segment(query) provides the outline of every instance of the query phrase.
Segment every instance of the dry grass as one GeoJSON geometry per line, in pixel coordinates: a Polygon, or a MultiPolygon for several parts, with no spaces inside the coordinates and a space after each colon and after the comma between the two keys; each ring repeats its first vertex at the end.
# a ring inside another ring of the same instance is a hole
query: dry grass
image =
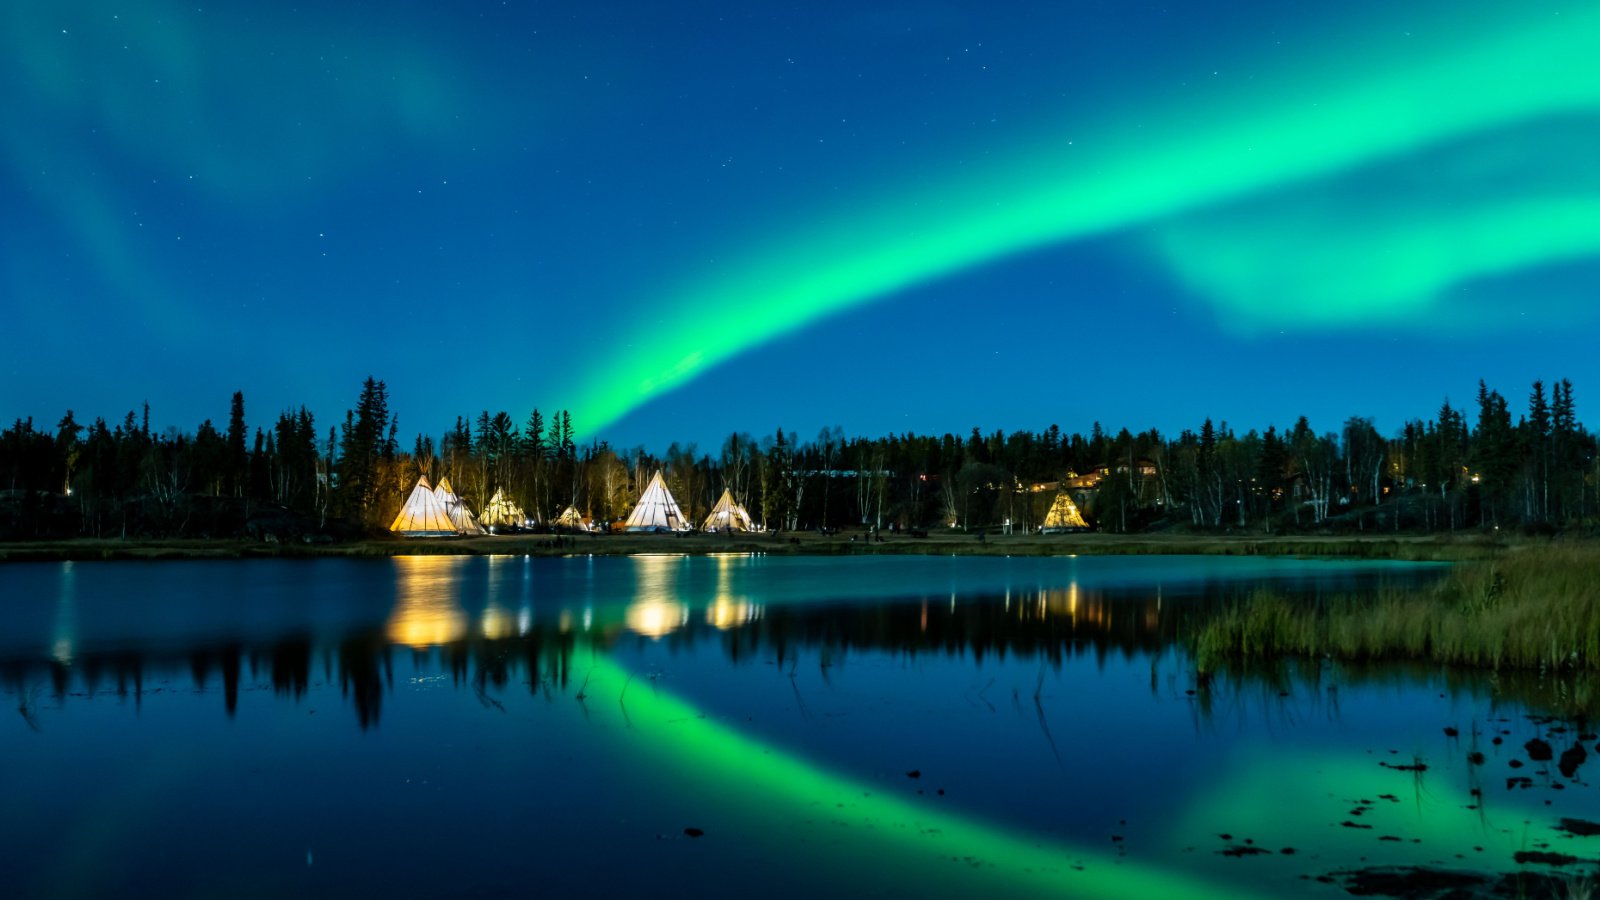
{"type": "Polygon", "coordinates": [[[1484,561],[1462,563],[1430,588],[1381,590],[1372,595],[1337,598],[1319,602],[1297,600],[1263,591],[1201,623],[1193,641],[1200,670],[1209,672],[1229,663],[1266,660],[1293,655],[1352,660],[1414,660],[1491,669],[1566,670],[1600,670],[1600,545],[1587,542],[1513,548],[1484,561]]]}

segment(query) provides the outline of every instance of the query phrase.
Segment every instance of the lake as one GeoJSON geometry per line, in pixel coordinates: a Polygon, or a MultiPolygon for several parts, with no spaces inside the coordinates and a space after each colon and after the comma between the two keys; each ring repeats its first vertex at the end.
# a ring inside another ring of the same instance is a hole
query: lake
{"type": "Polygon", "coordinates": [[[712,897],[881,896],[1344,896],[1342,871],[1428,865],[1464,872],[1566,871],[1516,853],[1597,855],[1575,820],[1600,819],[1600,797],[1588,781],[1595,738],[1579,724],[1549,718],[1512,679],[1418,667],[1355,667],[1309,662],[1201,680],[1184,649],[1185,634],[1206,611],[1264,585],[1305,598],[1429,581],[1443,569],[1429,564],[1220,557],[487,557],[23,564],[0,565],[0,895],[11,897],[151,897],[651,895],[712,897]]]}

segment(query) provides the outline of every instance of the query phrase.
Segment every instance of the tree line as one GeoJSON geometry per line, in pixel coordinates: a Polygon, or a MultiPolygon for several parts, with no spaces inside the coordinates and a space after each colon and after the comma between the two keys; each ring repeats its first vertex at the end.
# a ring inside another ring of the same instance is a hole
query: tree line
{"type": "Polygon", "coordinates": [[[828,427],[809,441],[779,427],[759,437],[735,431],[714,448],[674,442],[662,453],[577,439],[571,411],[463,415],[439,438],[420,434],[404,447],[384,381],[368,378],[343,419],[322,431],[307,407],[280,411],[269,425],[248,426],[243,394],[234,393],[224,428],[204,420],[192,431],[151,431],[149,404],[118,422],[80,423],[70,410],[51,429],[20,418],[0,434],[0,538],[223,536],[293,533],[351,536],[388,526],[419,475],[446,478],[475,511],[499,488],[541,522],[570,505],[601,523],[624,518],[654,472],[660,470],[690,521],[700,521],[726,487],[768,529],[934,527],[1037,529],[1058,489],[1068,491],[1100,529],[1119,533],[1178,526],[1203,531],[1552,529],[1588,526],[1600,505],[1600,460],[1595,439],[1576,418],[1571,381],[1535,382],[1515,418],[1506,397],[1480,382],[1474,410],[1443,404],[1432,417],[1415,419],[1385,437],[1370,418],[1351,416],[1334,430],[1318,430],[1302,415],[1288,429],[1239,430],[1210,418],[1173,436],[1092,425],[1087,434],[1060,429],[852,437],[828,427]]]}

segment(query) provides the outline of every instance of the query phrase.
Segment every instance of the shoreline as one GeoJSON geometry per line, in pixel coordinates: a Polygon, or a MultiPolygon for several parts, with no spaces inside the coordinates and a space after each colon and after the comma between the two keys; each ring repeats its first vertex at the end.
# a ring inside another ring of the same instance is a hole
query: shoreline
{"type": "MultiPolygon", "coordinates": [[[[297,558],[374,558],[413,555],[530,555],[534,556],[759,553],[773,555],[847,556],[858,555],[1064,556],[1081,555],[1203,555],[1323,557],[1420,561],[1460,561],[1489,559],[1521,546],[1549,545],[1550,539],[1509,539],[1478,534],[1462,535],[1311,536],[1303,535],[1113,535],[1092,533],[1057,535],[992,535],[980,540],[974,535],[933,533],[926,537],[884,534],[881,542],[864,540],[862,534],[800,532],[729,537],[694,533],[687,535],[517,535],[432,539],[373,539],[330,544],[274,543],[252,540],[161,539],[95,539],[0,543],[0,563],[27,562],[297,558]]],[[[1589,544],[1587,539],[1570,539],[1562,543],[1589,544]]]]}

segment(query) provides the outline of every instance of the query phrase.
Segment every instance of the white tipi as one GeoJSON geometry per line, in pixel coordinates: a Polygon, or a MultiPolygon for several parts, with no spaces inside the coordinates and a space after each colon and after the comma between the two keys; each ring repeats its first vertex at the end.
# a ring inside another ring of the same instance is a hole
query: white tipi
{"type": "Polygon", "coordinates": [[[429,537],[452,536],[457,534],[457,529],[444,505],[439,499],[425,476],[421,476],[391,526],[391,531],[407,537],[429,537]]]}
{"type": "Polygon", "coordinates": [[[711,532],[754,531],[755,527],[748,513],[742,505],[734,501],[730,490],[726,489],[702,526],[702,531],[711,532]]]}
{"type": "Polygon", "coordinates": [[[568,505],[551,523],[553,527],[584,531],[591,530],[591,525],[572,505],[568,505]]]}
{"type": "Polygon", "coordinates": [[[480,524],[490,528],[499,527],[520,527],[529,523],[523,509],[508,498],[502,488],[497,488],[493,496],[485,506],[479,519],[480,524]]]}
{"type": "Polygon", "coordinates": [[[444,476],[435,490],[436,497],[440,500],[459,533],[467,535],[482,535],[487,533],[463,501],[454,493],[447,476],[444,476]]]}
{"type": "Polygon", "coordinates": [[[1042,530],[1046,533],[1052,533],[1078,529],[1087,529],[1089,525],[1066,490],[1060,490],[1056,496],[1053,503],[1044,520],[1042,530]]]}
{"type": "Polygon", "coordinates": [[[625,530],[631,532],[688,531],[690,527],[672,496],[658,469],[635,507],[626,519],[625,530]]]}

